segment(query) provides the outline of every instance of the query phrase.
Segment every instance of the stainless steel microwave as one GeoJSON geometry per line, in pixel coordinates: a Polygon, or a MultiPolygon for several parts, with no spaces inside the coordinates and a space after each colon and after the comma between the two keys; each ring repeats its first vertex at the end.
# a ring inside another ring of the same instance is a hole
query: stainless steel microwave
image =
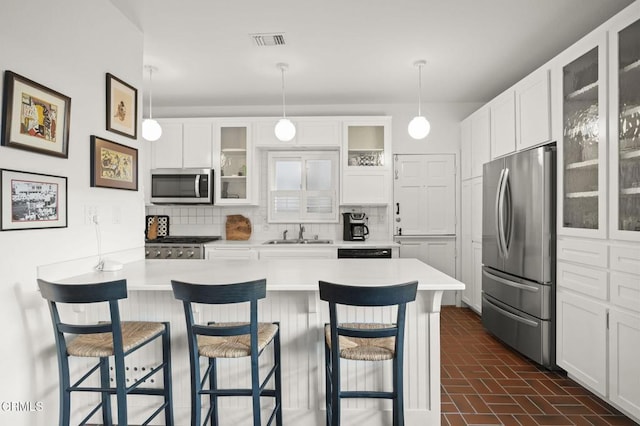
{"type": "Polygon", "coordinates": [[[151,203],[156,204],[212,204],[214,200],[214,171],[211,169],[151,169],[151,203]]]}

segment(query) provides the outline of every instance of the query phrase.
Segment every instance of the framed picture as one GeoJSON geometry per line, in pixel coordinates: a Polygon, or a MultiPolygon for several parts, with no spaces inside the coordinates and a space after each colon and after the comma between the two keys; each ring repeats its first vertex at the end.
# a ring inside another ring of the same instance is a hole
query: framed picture
{"type": "Polygon", "coordinates": [[[137,138],[137,89],[109,73],[106,73],[106,98],[107,102],[106,115],[106,130],[126,136],[135,139],[137,138]]]}
{"type": "Polygon", "coordinates": [[[59,157],[68,158],[68,146],[71,99],[64,95],[10,71],[5,71],[2,126],[2,145],[59,157]]]}
{"type": "Polygon", "coordinates": [[[67,178],[63,177],[4,169],[0,169],[1,231],[67,227],[67,178]]]}
{"type": "Polygon", "coordinates": [[[90,155],[91,161],[91,187],[99,187],[132,190],[138,190],[138,150],[134,148],[92,135],[91,138],[90,155]]]}

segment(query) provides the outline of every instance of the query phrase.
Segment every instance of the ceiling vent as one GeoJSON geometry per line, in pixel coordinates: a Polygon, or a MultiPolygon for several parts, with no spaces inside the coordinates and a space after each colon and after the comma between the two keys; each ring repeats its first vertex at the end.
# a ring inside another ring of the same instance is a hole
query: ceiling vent
{"type": "Polygon", "coordinates": [[[259,34],[250,34],[250,36],[254,42],[256,46],[260,47],[267,46],[274,46],[285,45],[284,34],[280,33],[261,33],[259,34]]]}

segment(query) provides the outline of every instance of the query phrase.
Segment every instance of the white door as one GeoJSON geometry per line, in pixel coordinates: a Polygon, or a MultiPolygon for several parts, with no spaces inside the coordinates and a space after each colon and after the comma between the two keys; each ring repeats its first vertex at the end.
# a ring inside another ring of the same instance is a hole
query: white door
{"type": "Polygon", "coordinates": [[[629,313],[616,309],[611,309],[610,313],[609,330],[610,334],[609,339],[610,363],[609,367],[610,399],[636,417],[640,419],[640,364],[637,359],[640,352],[640,315],[629,313]]]}
{"type": "Polygon", "coordinates": [[[455,234],[456,215],[455,210],[455,160],[453,155],[397,155],[395,161],[394,186],[396,235],[450,235],[455,234]]]}

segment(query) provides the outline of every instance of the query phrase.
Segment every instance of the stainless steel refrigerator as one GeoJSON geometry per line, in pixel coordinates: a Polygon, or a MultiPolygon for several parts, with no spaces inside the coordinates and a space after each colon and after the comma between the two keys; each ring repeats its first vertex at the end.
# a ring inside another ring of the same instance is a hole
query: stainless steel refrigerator
{"type": "Polygon", "coordinates": [[[548,368],[555,368],[555,184],[555,145],[547,145],[518,153],[486,163],[483,170],[483,228],[482,251],[483,272],[482,279],[482,322],[484,327],[499,339],[532,360],[548,368]]]}

